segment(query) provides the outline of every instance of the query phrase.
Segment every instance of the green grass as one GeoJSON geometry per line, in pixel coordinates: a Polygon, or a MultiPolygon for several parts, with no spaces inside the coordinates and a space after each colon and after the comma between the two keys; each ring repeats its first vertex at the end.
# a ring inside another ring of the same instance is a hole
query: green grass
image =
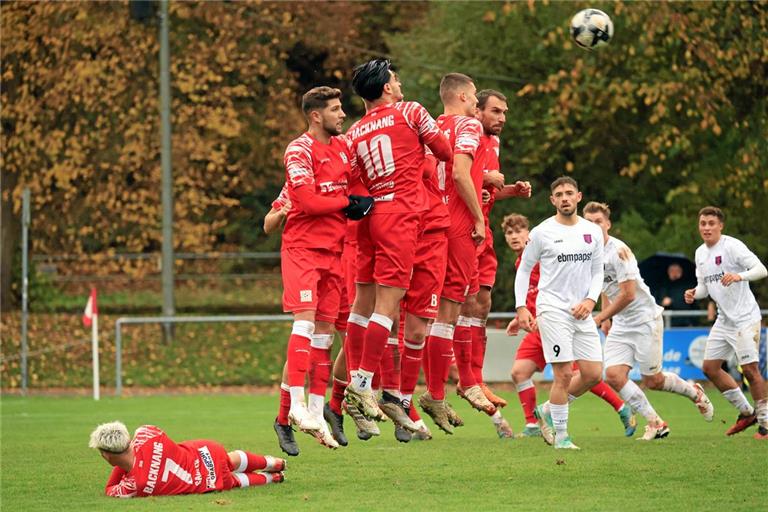
{"type": "MultiPolygon", "coordinates": [[[[723,434],[736,414],[716,393],[711,393],[716,409],[715,422],[706,424],[689,401],[669,394],[651,392],[648,396],[671,426],[671,437],[649,444],[625,438],[614,410],[592,395],[580,399],[571,407],[571,433],[582,452],[557,453],[538,439],[498,441],[488,419],[470,410],[455,397],[450,399],[468,424],[451,437],[437,432],[434,441],[399,444],[394,440],[390,423],[383,426],[383,437],[364,443],[352,438],[350,446],[331,453],[306,435],[296,434],[303,453],[290,461],[286,484],[204,495],[140,499],[123,501],[101,495],[110,468],[87,445],[88,435],[97,423],[120,418],[131,430],[143,423],[159,424],[173,439],[213,438],[227,446],[280,456],[271,426],[277,404],[276,396],[212,395],[107,398],[97,402],[83,398],[2,398],[2,474],[0,478],[0,506],[7,511],[94,510],[352,510],[565,510],[569,512],[602,510],[657,511],[694,510],[765,510],[767,499],[768,444],[752,439],[754,429],[730,439],[723,434]]],[[[514,393],[501,393],[512,400],[505,413],[516,429],[522,426],[522,416],[514,393]]],[[[347,431],[355,438],[352,423],[347,419],[347,431]]]]}

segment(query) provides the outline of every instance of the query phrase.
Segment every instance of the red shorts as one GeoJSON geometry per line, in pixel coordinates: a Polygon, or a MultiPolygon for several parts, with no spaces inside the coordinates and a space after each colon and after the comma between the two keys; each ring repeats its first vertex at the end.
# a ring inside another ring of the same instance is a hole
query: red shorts
{"type": "Polygon", "coordinates": [[[233,476],[230,465],[228,453],[222,445],[215,441],[203,439],[185,441],[178,444],[181,446],[196,451],[202,467],[200,472],[206,474],[205,490],[197,492],[205,492],[219,490],[228,490],[239,485],[233,476]]]}
{"type": "Polygon", "coordinates": [[[540,334],[537,330],[529,333],[524,337],[519,346],[516,353],[515,360],[528,360],[533,361],[539,371],[543,371],[546,365],[540,334]]]}
{"type": "Polygon", "coordinates": [[[374,283],[385,286],[407,289],[410,283],[414,262],[422,213],[412,213],[384,213],[371,215],[360,221],[358,232],[357,273],[355,283],[374,283]]]}
{"type": "Polygon", "coordinates": [[[445,278],[448,242],[445,230],[434,233],[426,233],[419,241],[416,254],[411,282],[402,303],[402,308],[409,313],[421,318],[434,319],[437,315],[440,295],[445,278]]]}
{"type": "Polygon", "coordinates": [[[458,303],[464,303],[470,290],[470,285],[478,264],[477,252],[478,248],[471,236],[467,235],[448,239],[448,253],[445,279],[441,296],[458,303]]]}
{"type": "Polygon", "coordinates": [[[339,313],[343,282],[341,272],[341,254],[336,252],[323,249],[297,248],[283,248],[281,252],[281,265],[283,285],[283,311],[295,313],[305,311],[316,311],[315,320],[334,323],[339,313]]]}
{"type": "Polygon", "coordinates": [[[478,285],[484,287],[493,288],[495,281],[498,264],[497,258],[493,244],[493,234],[488,230],[486,238],[478,258],[478,285]]]}

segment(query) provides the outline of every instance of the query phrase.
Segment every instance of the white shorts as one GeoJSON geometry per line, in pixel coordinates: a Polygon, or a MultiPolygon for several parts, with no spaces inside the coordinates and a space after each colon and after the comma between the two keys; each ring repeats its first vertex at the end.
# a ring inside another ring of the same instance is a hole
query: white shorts
{"type": "Polygon", "coordinates": [[[577,320],[569,313],[558,311],[546,311],[539,314],[537,318],[538,327],[541,336],[545,362],[550,363],[570,362],[576,360],[582,360],[602,362],[602,349],[596,325],[591,316],[584,320],[577,320]]]}
{"type": "Polygon", "coordinates": [[[642,375],[654,375],[662,371],[663,333],[664,328],[662,315],[655,319],[640,325],[630,326],[613,325],[610,330],[605,342],[604,350],[605,358],[605,367],[624,365],[631,367],[637,362],[642,375]]]}
{"type": "Polygon", "coordinates": [[[759,358],[758,351],[760,335],[760,321],[735,327],[725,325],[718,320],[713,326],[709,334],[706,345],[704,360],[728,360],[734,352],[740,365],[757,362],[759,358]]]}

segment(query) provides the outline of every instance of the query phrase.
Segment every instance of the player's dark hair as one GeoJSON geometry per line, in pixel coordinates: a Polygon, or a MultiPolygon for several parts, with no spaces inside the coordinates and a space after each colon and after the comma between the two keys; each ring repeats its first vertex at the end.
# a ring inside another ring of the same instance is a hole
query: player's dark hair
{"type": "Polygon", "coordinates": [[[529,229],[529,223],[528,218],[521,214],[513,213],[505,216],[502,221],[501,227],[504,232],[516,228],[529,229]]]}
{"type": "Polygon", "coordinates": [[[494,97],[502,101],[507,102],[507,97],[500,92],[490,89],[485,89],[478,92],[476,96],[478,101],[477,106],[479,109],[483,110],[487,102],[490,97],[494,97]]]}
{"type": "Polygon", "coordinates": [[[718,218],[722,224],[724,223],[725,217],[724,213],[720,208],[712,206],[706,206],[699,211],[698,217],[705,216],[714,216],[718,218]]]}
{"type": "Polygon", "coordinates": [[[303,95],[301,104],[302,110],[305,116],[314,110],[320,110],[326,107],[329,100],[334,99],[340,99],[343,93],[338,89],[325,86],[321,86],[310,89],[303,95]]]}
{"type": "Polygon", "coordinates": [[[561,176],[552,182],[550,188],[552,193],[558,187],[562,185],[567,184],[571,185],[576,188],[577,192],[579,189],[576,180],[568,176],[561,176]]]}
{"type": "Polygon", "coordinates": [[[602,213],[606,219],[610,220],[611,212],[610,208],[607,204],[594,201],[591,201],[586,204],[583,209],[583,214],[592,213],[602,213]]]}
{"type": "Polygon", "coordinates": [[[377,58],[356,66],[353,71],[352,84],[355,93],[367,101],[373,101],[380,98],[383,94],[384,86],[390,81],[391,77],[390,71],[394,71],[392,64],[388,59],[381,58],[377,58]]]}
{"type": "Polygon", "coordinates": [[[474,83],[471,77],[461,73],[448,73],[442,77],[440,84],[439,91],[440,97],[444,104],[445,103],[451,100],[451,96],[459,89],[474,83]]]}

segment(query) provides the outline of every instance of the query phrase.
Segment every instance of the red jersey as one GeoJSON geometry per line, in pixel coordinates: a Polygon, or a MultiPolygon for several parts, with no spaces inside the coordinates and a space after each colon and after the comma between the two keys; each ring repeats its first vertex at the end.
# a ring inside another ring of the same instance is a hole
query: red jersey
{"type": "Polygon", "coordinates": [[[341,210],[321,215],[309,215],[302,208],[301,201],[296,197],[295,190],[303,186],[313,187],[316,195],[328,197],[346,196],[354,159],[347,140],[342,136],[331,137],[328,145],[314,139],[309,133],[305,133],[290,143],[286,149],[284,159],[288,192],[293,207],[288,216],[282,236],[283,247],[320,248],[340,251],[346,227],[346,218],[341,210]]]}
{"type": "MultiPolygon", "coordinates": [[[[532,269],[530,277],[529,286],[526,298],[526,307],[535,318],[536,315],[536,300],[538,293],[538,284],[540,277],[540,266],[538,262],[532,269]]],[[[519,255],[515,262],[515,266],[516,270],[519,269],[522,255],[519,255]]]]}
{"type": "Polygon", "coordinates": [[[356,154],[362,180],[376,202],[372,215],[384,213],[409,213],[423,211],[427,209],[427,197],[422,178],[422,170],[425,154],[425,145],[431,143],[441,135],[434,120],[423,106],[415,102],[400,102],[379,106],[371,110],[362,118],[351,126],[347,133],[356,154]]]}
{"type": "MultiPolygon", "coordinates": [[[[494,135],[488,135],[484,134],[481,140],[481,146],[483,153],[482,158],[484,162],[483,171],[483,175],[495,171],[500,172],[500,163],[499,159],[500,141],[498,137],[494,135]]],[[[486,223],[486,226],[489,226],[489,213],[495,201],[495,197],[497,189],[490,185],[488,185],[483,188],[490,193],[490,199],[488,203],[481,205],[486,223]]]]}
{"type": "Polygon", "coordinates": [[[229,468],[221,459],[221,453],[212,453],[204,441],[188,441],[176,445],[158,426],[144,425],[136,430],[130,446],[135,458],[132,469],[127,473],[119,467],[115,467],[105,490],[107,495],[115,497],[134,497],[202,493],[224,489],[232,486],[225,487],[224,467],[229,468]]]}
{"type": "Polygon", "coordinates": [[[271,203],[271,207],[275,210],[280,210],[286,205],[289,200],[287,184],[284,184],[279,194],[275,200],[271,203]]]}
{"type": "MultiPolygon", "coordinates": [[[[437,124],[449,140],[453,150],[454,156],[458,154],[465,154],[474,158],[470,173],[477,195],[478,204],[481,202],[482,172],[482,167],[475,161],[483,131],[482,124],[477,119],[465,116],[443,114],[437,119],[437,124]]],[[[453,179],[453,160],[446,162],[440,162],[437,167],[439,187],[444,191],[444,201],[448,206],[451,224],[449,230],[449,238],[457,236],[469,236],[474,228],[474,218],[459,194],[453,179]]]]}
{"type": "Polygon", "coordinates": [[[449,212],[444,200],[443,193],[440,189],[438,181],[437,170],[437,159],[427,150],[423,171],[423,178],[428,197],[428,209],[425,213],[423,221],[423,233],[432,233],[447,229],[451,223],[449,212]]]}

